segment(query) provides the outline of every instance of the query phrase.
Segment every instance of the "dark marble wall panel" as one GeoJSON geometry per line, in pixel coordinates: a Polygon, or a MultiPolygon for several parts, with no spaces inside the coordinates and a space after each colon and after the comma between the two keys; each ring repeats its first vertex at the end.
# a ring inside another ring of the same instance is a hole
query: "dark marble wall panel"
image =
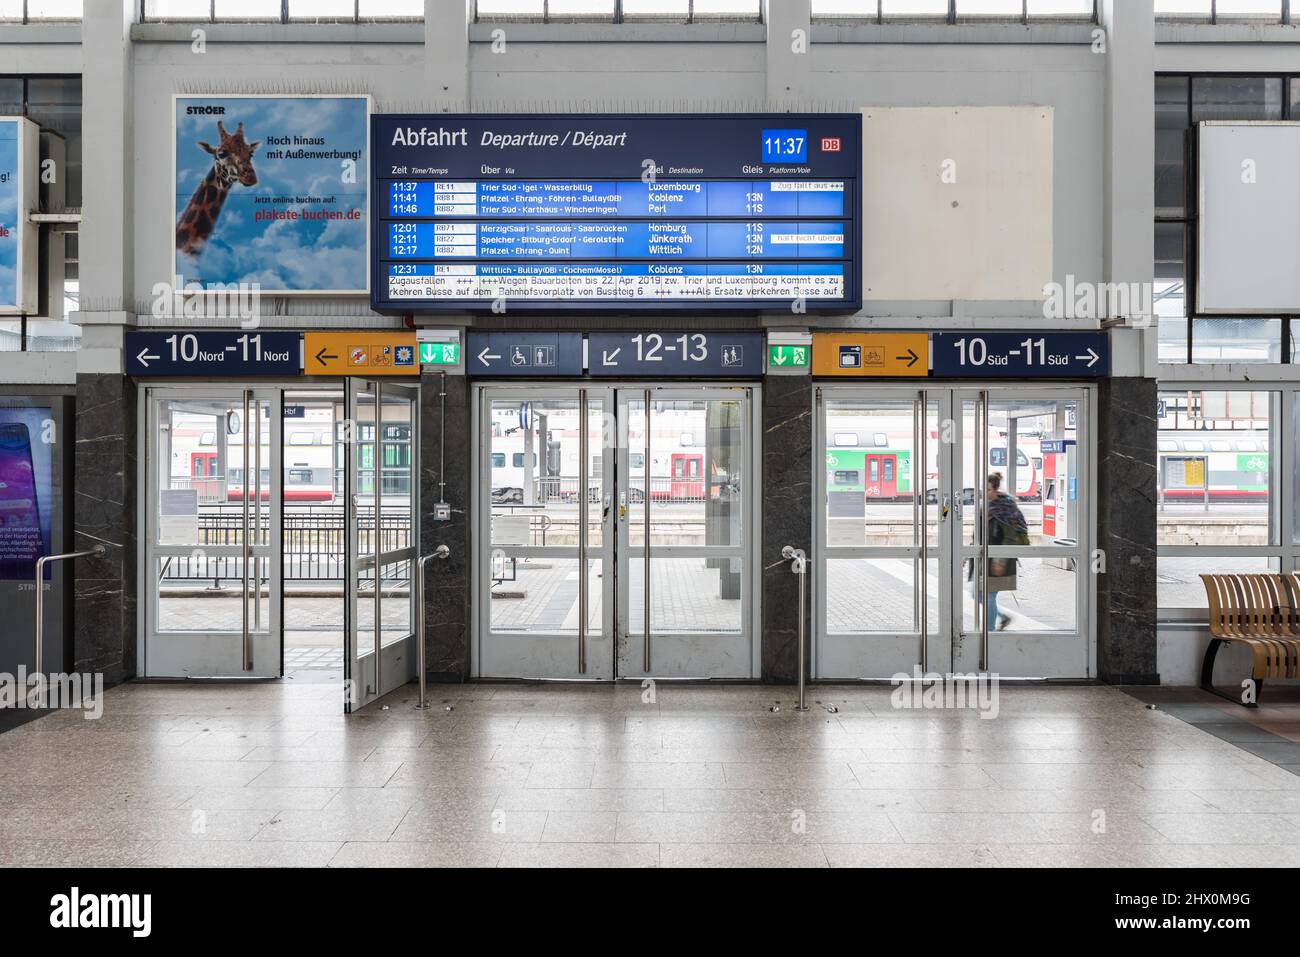
{"type": "Polygon", "coordinates": [[[1098,577],[1098,677],[1113,684],[1158,684],[1156,620],[1157,422],[1157,383],[1152,379],[1114,378],[1101,382],[1099,422],[1098,546],[1105,552],[1106,572],[1098,577]]]}
{"type": "Polygon", "coordinates": [[[422,376],[420,445],[421,485],[421,554],[430,554],[443,543],[451,549],[448,559],[428,562],[425,594],[427,674],[431,681],[463,681],[469,674],[472,594],[470,588],[470,484],[474,443],[471,433],[470,385],[464,375],[445,375],[427,369],[422,376]],[[439,499],[440,447],[445,448],[445,499],[451,506],[451,522],[435,522],[434,505],[439,499]],[[440,394],[445,380],[447,396],[444,428],[440,394]]]}
{"type": "MultiPolygon", "coordinates": [[[[762,593],[762,676],[765,681],[787,683],[797,680],[798,582],[779,553],[787,543],[812,553],[812,516],[813,388],[808,376],[770,376],[764,381],[762,414],[763,458],[760,568],[762,593]]],[[[808,603],[811,616],[812,580],[808,581],[808,603]]]]}
{"type": "Polygon", "coordinates": [[[74,550],[85,550],[104,543],[108,549],[105,559],[76,559],[74,594],[74,667],[81,672],[102,672],[110,684],[136,675],[137,555],[137,408],[135,383],[117,374],[89,374],[77,376],[75,419],[76,450],[74,460],[74,550]]]}

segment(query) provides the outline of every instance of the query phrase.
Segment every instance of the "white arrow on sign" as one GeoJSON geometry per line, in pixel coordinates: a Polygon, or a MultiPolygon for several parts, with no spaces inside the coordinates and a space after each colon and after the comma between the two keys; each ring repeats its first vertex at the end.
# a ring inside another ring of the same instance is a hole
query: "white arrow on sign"
{"type": "Polygon", "coordinates": [[[610,366],[618,366],[617,358],[621,351],[621,347],[617,347],[611,351],[607,350],[602,350],[602,365],[607,367],[610,366]]]}
{"type": "Polygon", "coordinates": [[[501,356],[497,354],[490,354],[490,346],[484,348],[477,356],[478,359],[483,365],[488,366],[491,360],[497,360],[501,358],[501,356]]]}
{"type": "Polygon", "coordinates": [[[1088,360],[1087,363],[1088,367],[1090,368],[1096,364],[1100,357],[1093,349],[1089,348],[1088,350],[1088,354],[1074,357],[1079,360],[1088,360]]]}
{"type": "Polygon", "coordinates": [[[155,355],[148,352],[148,347],[145,347],[137,356],[138,361],[145,367],[148,368],[149,364],[149,360],[156,360],[162,358],[158,355],[155,355]]]}
{"type": "Polygon", "coordinates": [[[786,361],[786,357],[784,351],[778,351],[773,359],[773,363],[778,366],[784,365],[786,361]]]}

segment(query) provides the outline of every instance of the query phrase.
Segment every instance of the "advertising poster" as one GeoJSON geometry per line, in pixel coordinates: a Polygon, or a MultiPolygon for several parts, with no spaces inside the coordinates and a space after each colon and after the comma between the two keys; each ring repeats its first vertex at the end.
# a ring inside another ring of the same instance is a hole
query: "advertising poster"
{"type": "Polygon", "coordinates": [[[26,213],[30,210],[33,200],[37,142],[34,123],[18,117],[0,117],[0,314],[15,314],[33,311],[36,307],[37,283],[35,251],[39,228],[26,222],[26,213]]]}
{"type": "MultiPolygon", "coordinates": [[[[52,421],[53,411],[47,408],[0,407],[0,581],[31,581],[35,573],[35,561],[50,552],[53,493],[52,443],[44,441],[48,423],[52,421]]],[[[51,570],[47,567],[47,580],[51,570]]]]}
{"type": "Polygon", "coordinates": [[[186,285],[197,283],[206,288],[248,284],[267,294],[367,293],[368,289],[368,217],[369,175],[367,145],[370,100],[364,96],[186,96],[175,97],[174,273],[186,285]]]}

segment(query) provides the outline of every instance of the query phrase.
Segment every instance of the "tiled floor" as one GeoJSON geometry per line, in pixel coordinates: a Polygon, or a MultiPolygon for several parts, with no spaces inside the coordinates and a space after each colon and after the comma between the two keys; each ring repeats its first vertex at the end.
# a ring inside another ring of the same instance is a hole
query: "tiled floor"
{"type": "Polygon", "coordinates": [[[484,684],[433,688],[434,709],[417,713],[410,690],[351,718],[340,715],[337,682],[288,681],[250,686],[131,684],[109,691],[101,720],[60,712],[0,735],[0,864],[19,865],[828,866],[973,866],[1300,865],[1300,776],[1111,687],[1001,689],[999,717],[986,721],[973,712],[895,710],[887,687],[815,688],[813,711],[798,715],[785,688],[658,685],[653,703],[638,686],[484,684]]]}

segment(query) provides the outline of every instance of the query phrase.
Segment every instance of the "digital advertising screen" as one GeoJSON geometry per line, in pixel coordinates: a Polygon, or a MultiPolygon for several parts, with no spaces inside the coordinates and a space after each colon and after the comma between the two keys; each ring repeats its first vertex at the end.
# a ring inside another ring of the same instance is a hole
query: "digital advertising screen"
{"type": "MultiPolygon", "coordinates": [[[[51,434],[52,410],[45,408],[19,407],[0,407],[0,581],[33,581],[36,560],[50,553],[52,512],[54,507],[53,464],[51,434]]],[[[47,566],[46,575],[47,581],[51,572],[47,566]]]]}
{"type": "Polygon", "coordinates": [[[797,302],[809,312],[852,312],[861,306],[859,198],[861,118],[858,114],[690,115],[375,115],[371,127],[375,173],[371,222],[372,308],[390,312],[488,311],[503,302],[513,310],[783,311],[797,302]]]}

